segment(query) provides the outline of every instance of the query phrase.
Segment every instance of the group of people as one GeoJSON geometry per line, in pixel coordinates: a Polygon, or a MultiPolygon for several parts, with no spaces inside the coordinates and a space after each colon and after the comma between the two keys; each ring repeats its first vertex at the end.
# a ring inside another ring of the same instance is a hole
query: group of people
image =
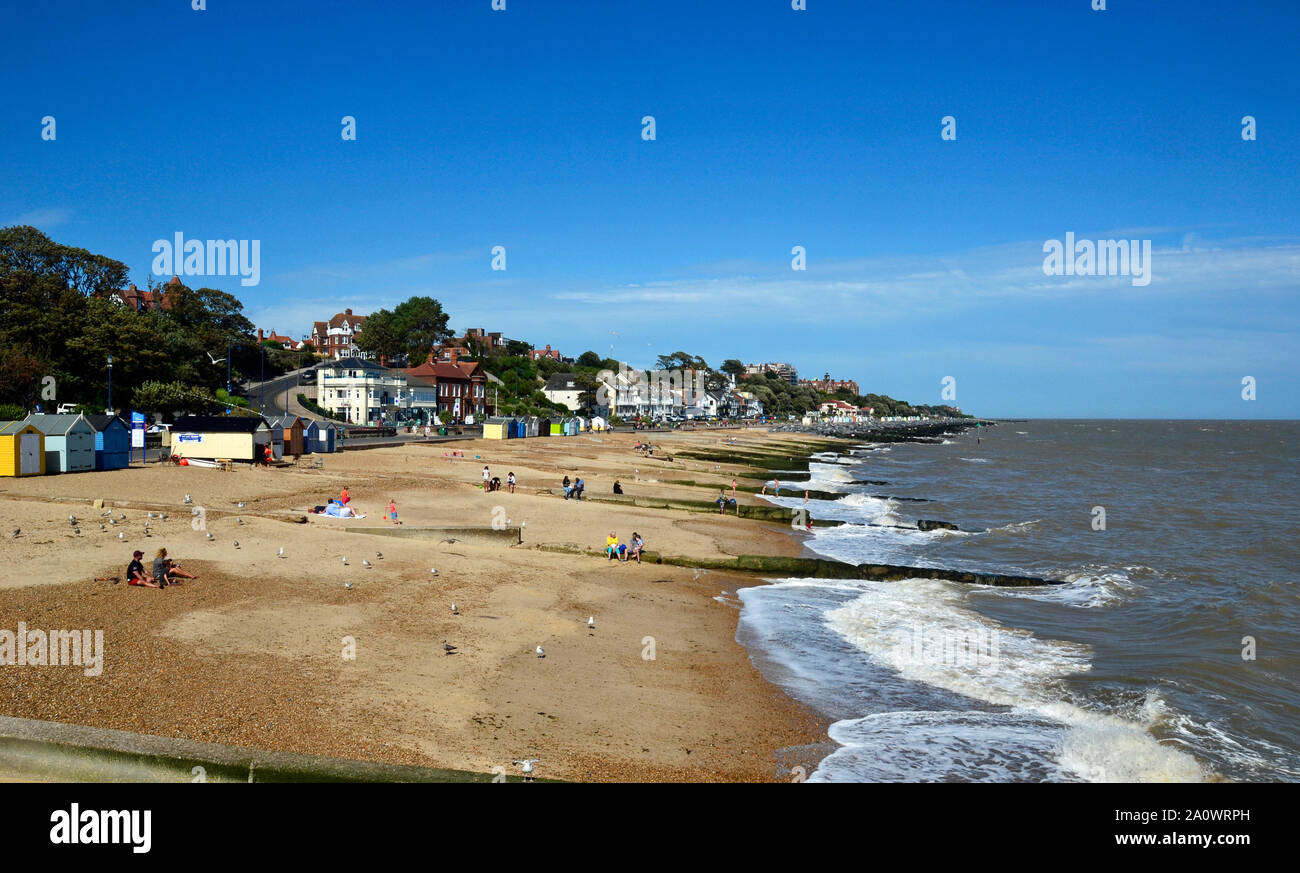
{"type": "MultiPolygon", "coordinates": [[[[492,476],[488,465],[484,465],[482,473],[483,481],[482,485],[484,492],[498,491],[502,489],[502,483],[499,477],[492,476]]],[[[505,486],[509,493],[515,493],[516,487],[516,477],[512,470],[507,476],[505,486]]]]}
{"type": "Polygon", "coordinates": [[[621,543],[615,532],[611,531],[607,537],[606,548],[607,560],[616,560],[620,562],[627,562],[635,559],[636,563],[641,563],[641,555],[644,548],[644,542],[639,533],[634,531],[628,543],[621,543]]]}
{"type": "Polygon", "coordinates": [[[179,563],[168,559],[166,548],[160,548],[152,563],[152,574],[147,574],[142,560],[144,553],[139,550],[133,551],[133,560],[129,563],[126,573],[128,585],[133,586],[161,589],[171,584],[180,584],[179,580],[198,578],[182,569],[179,563]]]}
{"type": "Polygon", "coordinates": [[[563,478],[562,485],[564,492],[564,497],[566,500],[572,498],[578,500],[582,500],[582,494],[585,489],[585,483],[583,479],[575,474],[575,478],[571,481],[568,475],[563,478]]]}

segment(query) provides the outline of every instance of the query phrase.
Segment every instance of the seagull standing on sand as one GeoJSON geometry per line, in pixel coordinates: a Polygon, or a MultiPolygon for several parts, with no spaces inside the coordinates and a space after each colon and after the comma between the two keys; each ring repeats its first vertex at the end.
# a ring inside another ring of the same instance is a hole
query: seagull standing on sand
{"type": "Polygon", "coordinates": [[[342,562],[346,567],[347,563],[347,557],[343,555],[342,560],[342,562]]]}
{"type": "Polygon", "coordinates": [[[206,533],[206,539],[210,541],[214,539],[213,535],[210,531],[206,533]]]}
{"type": "Polygon", "coordinates": [[[541,759],[524,759],[511,762],[515,765],[521,767],[523,778],[525,782],[532,782],[534,779],[534,766],[541,759]]]}
{"type": "Polygon", "coordinates": [[[242,517],[237,517],[237,524],[239,525],[243,525],[244,523],[242,519],[242,517]]]}
{"type": "Polygon", "coordinates": [[[233,546],[236,550],[240,548],[239,543],[238,541],[233,541],[233,546]]]}
{"type": "Polygon", "coordinates": [[[541,645],[538,645],[535,650],[538,658],[545,658],[546,656],[544,650],[541,645]]]}
{"type": "Polygon", "coordinates": [[[377,552],[376,555],[377,559],[383,559],[383,556],[381,552],[377,552]]]}
{"type": "Polygon", "coordinates": [[[371,568],[372,564],[367,560],[363,558],[363,566],[367,568],[371,568]]]}
{"type": "Polygon", "coordinates": [[[453,653],[458,647],[450,644],[444,639],[442,642],[442,646],[445,654],[449,655],[453,653]]]}
{"type": "Polygon", "coordinates": [[[438,570],[435,568],[430,568],[430,571],[432,575],[438,575],[438,570]]]}
{"type": "Polygon", "coordinates": [[[190,494],[186,492],[183,502],[187,505],[193,503],[192,498],[190,494]]]}
{"type": "Polygon", "coordinates": [[[453,615],[459,615],[459,612],[456,603],[453,602],[451,605],[451,611],[453,615]]]}
{"type": "Polygon", "coordinates": [[[589,616],[587,624],[588,628],[595,628],[594,616],[589,616]]]}
{"type": "Polygon", "coordinates": [[[281,558],[285,558],[284,548],[280,546],[278,553],[278,557],[281,558]]]}
{"type": "Polygon", "coordinates": [[[244,501],[239,501],[237,504],[238,508],[245,508],[246,505],[244,501]]]}
{"type": "Polygon", "coordinates": [[[124,541],[125,541],[126,537],[124,532],[120,532],[119,535],[119,540],[124,541]]]}

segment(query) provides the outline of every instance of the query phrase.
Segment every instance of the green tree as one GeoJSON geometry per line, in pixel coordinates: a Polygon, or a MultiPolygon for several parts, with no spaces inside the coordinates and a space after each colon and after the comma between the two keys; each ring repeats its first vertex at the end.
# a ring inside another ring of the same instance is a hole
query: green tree
{"type": "Polygon", "coordinates": [[[449,317],[437,300],[426,296],[411,297],[393,310],[393,320],[402,342],[401,352],[405,353],[412,364],[422,363],[433,348],[451,336],[451,332],[448,327],[449,317]]]}

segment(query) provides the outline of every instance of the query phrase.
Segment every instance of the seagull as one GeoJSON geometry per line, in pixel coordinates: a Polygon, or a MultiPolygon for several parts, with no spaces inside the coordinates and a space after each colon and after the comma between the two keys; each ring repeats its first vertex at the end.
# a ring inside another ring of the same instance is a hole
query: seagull
{"type": "Polygon", "coordinates": [[[15,538],[19,537],[21,533],[21,529],[14,529],[12,534],[15,538]]]}
{"type": "Polygon", "coordinates": [[[521,760],[515,760],[511,763],[521,768],[524,780],[527,782],[533,781],[534,764],[539,763],[539,759],[525,759],[521,760]]]}
{"type": "Polygon", "coordinates": [[[444,639],[442,642],[442,646],[444,650],[445,654],[450,654],[454,652],[458,647],[450,644],[444,639]]]}
{"type": "Polygon", "coordinates": [[[439,574],[436,568],[430,568],[430,570],[431,574],[435,575],[435,576],[439,574]]]}
{"type": "Polygon", "coordinates": [[[81,532],[79,527],[74,527],[74,534],[78,536],[80,536],[81,532]]]}
{"type": "Polygon", "coordinates": [[[165,520],[169,517],[164,513],[160,513],[159,518],[163,520],[165,520]]]}
{"type": "Polygon", "coordinates": [[[237,524],[242,525],[244,524],[242,517],[237,517],[237,524]]]}
{"type": "Polygon", "coordinates": [[[102,514],[101,512],[101,517],[109,517],[113,514],[112,513],[111,509],[106,509],[102,514]]]}
{"type": "Polygon", "coordinates": [[[539,644],[535,650],[538,658],[545,658],[546,656],[543,648],[539,644]]]}
{"type": "Polygon", "coordinates": [[[367,568],[371,568],[372,564],[367,560],[363,558],[363,566],[367,568]]]}
{"type": "Polygon", "coordinates": [[[456,603],[453,602],[451,606],[451,611],[453,615],[459,615],[459,612],[456,603]]]}
{"type": "Polygon", "coordinates": [[[342,563],[347,566],[347,557],[343,555],[342,559],[342,563]]]}
{"type": "Polygon", "coordinates": [[[109,522],[110,525],[114,525],[118,524],[116,519],[111,519],[110,517],[109,522]]]}
{"type": "Polygon", "coordinates": [[[242,501],[238,501],[237,506],[240,508],[245,508],[246,504],[242,501]]]}
{"type": "Polygon", "coordinates": [[[120,513],[118,517],[122,520],[126,520],[127,516],[126,517],[125,513],[120,513]]]}
{"type": "Polygon", "coordinates": [[[284,547],[279,547],[278,557],[283,558],[285,557],[284,551],[284,547]]]}
{"type": "Polygon", "coordinates": [[[99,527],[101,531],[105,531],[106,530],[106,526],[102,523],[100,523],[99,527]]]}
{"type": "Polygon", "coordinates": [[[68,520],[70,525],[75,525],[77,521],[74,515],[69,515],[68,520]]]}
{"type": "Polygon", "coordinates": [[[588,628],[595,628],[594,616],[589,616],[587,624],[588,628]]]}
{"type": "Polygon", "coordinates": [[[210,531],[206,533],[206,538],[210,541],[214,539],[213,535],[210,531]]]}
{"type": "Polygon", "coordinates": [[[233,541],[233,546],[236,550],[240,548],[238,541],[233,541]]]}
{"type": "Polygon", "coordinates": [[[125,534],[124,532],[120,532],[119,535],[119,540],[123,541],[126,539],[125,534]]]}
{"type": "Polygon", "coordinates": [[[377,552],[376,555],[377,559],[383,559],[383,556],[381,552],[377,552]]]}
{"type": "Polygon", "coordinates": [[[184,504],[190,504],[193,502],[190,494],[186,493],[184,497],[184,504]]]}
{"type": "Polygon", "coordinates": [[[221,362],[225,361],[225,357],[219,359],[215,358],[209,353],[205,351],[205,353],[209,358],[212,364],[215,365],[221,362]]]}
{"type": "Polygon", "coordinates": [[[350,590],[354,588],[354,587],[353,583],[349,582],[346,582],[344,588],[350,590]]]}
{"type": "Polygon", "coordinates": [[[151,511],[149,512],[148,513],[148,518],[150,518],[151,519],[155,517],[155,514],[151,511]]]}

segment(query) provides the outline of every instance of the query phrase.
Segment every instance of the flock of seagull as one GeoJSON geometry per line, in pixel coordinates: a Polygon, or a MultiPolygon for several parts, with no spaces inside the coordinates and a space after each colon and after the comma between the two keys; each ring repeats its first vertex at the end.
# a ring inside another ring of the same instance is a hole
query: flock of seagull
{"type": "MultiPolygon", "coordinates": [[[[534,767],[541,759],[530,758],[512,761],[514,765],[520,767],[525,781],[533,781],[534,767]]],[[[127,514],[119,512],[116,518],[112,509],[107,509],[99,515],[107,521],[107,526],[116,526],[118,522],[127,520],[127,514]]],[[[167,513],[148,511],[148,518],[143,525],[145,537],[153,536],[150,530],[150,520],[164,521],[168,519],[167,513]]],[[[69,514],[68,521],[75,535],[81,535],[81,520],[74,514],[69,514]]],[[[445,655],[459,654],[459,647],[443,639],[442,646],[445,655]]],[[[534,651],[538,659],[547,657],[544,649],[539,643],[534,651]]],[[[450,613],[454,616],[462,615],[456,603],[452,601],[450,613]]],[[[192,494],[185,493],[183,500],[184,505],[193,505],[192,494]]],[[[276,556],[281,559],[287,558],[284,547],[280,545],[276,556]]],[[[586,624],[589,629],[595,629],[595,617],[589,616],[586,624]]],[[[362,559],[361,564],[365,569],[371,569],[375,566],[367,559],[362,559]]],[[[211,531],[205,531],[205,538],[212,543],[215,539],[211,531]]],[[[16,538],[22,535],[21,528],[15,528],[11,535],[16,538]]],[[[344,582],[345,589],[353,590],[355,586],[352,582],[344,582]]],[[[118,532],[118,540],[125,542],[126,532],[118,532]]],[[[194,507],[191,511],[191,515],[200,516],[200,508],[194,507]]],[[[99,531],[108,531],[105,522],[99,522],[99,531]]],[[[236,516],[237,525],[245,525],[242,516],[236,516]]],[[[342,556],[342,564],[349,567],[348,556],[342,556]]],[[[431,575],[439,576],[438,568],[430,568],[431,575]]],[[[236,539],[231,542],[235,550],[241,546],[236,539]]],[[[376,560],[383,560],[383,552],[376,552],[376,560]]],[[[238,501],[237,506],[241,509],[246,507],[245,501],[238,501]]]]}

